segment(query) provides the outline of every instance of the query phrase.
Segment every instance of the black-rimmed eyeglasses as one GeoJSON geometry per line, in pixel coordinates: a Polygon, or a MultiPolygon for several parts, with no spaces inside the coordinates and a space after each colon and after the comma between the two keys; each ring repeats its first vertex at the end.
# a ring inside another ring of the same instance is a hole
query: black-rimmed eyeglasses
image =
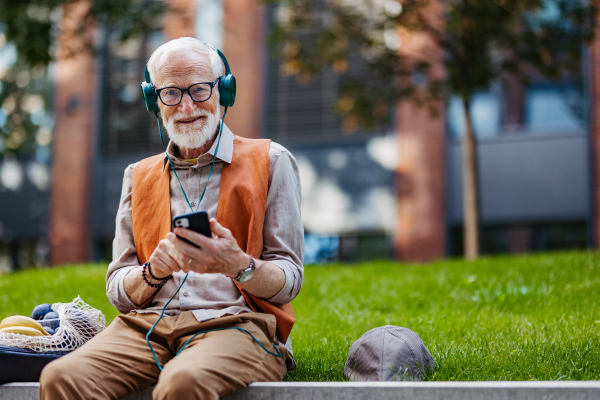
{"type": "Polygon", "coordinates": [[[166,87],[156,90],[158,96],[163,104],[167,106],[177,106],[181,101],[184,93],[187,92],[191,99],[197,102],[203,102],[208,100],[211,96],[213,87],[217,84],[218,80],[211,82],[206,82],[196,83],[185,89],[174,87],[166,87]]]}

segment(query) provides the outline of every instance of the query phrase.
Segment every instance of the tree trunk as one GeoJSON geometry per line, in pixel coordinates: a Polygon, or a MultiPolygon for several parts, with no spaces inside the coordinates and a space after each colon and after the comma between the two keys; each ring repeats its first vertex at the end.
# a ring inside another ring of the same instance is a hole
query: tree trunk
{"type": "Polygon", "coordinates": [[[466,128],[466,132],[462,139],[463,183],[463,212],[464,238],[464,254],[466,259],[471,260],[476,259],[479,255],[479,205],[478,196],[479,192],[478,183],[478,164],[475,139],[470,107],[470,96],[464,94],[462,97],[466,128]]]}

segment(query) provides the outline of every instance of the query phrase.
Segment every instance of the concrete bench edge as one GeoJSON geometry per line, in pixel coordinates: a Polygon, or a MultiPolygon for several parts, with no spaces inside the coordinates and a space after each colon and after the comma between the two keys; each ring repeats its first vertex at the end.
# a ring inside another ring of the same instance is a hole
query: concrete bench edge
{"type": "MultiPolygon", "coordinates": [[[[258,382],[250,384],[249,387],[264,388],[284,388],[288,387],[292,388],[325,388],[329,387],[336,388],[348,387],[357,388],[423,388],[427,387],[438,388],[499,388],[497,389],[521,388],[600,388],[600,381],[464,381],[456,382],[434,381],[432,382],[258,382]]],[[[39,388],[39,382],[17,382],[0,385],[0,388],[16,388],[20,387],[25,388],[39,388]]]]}

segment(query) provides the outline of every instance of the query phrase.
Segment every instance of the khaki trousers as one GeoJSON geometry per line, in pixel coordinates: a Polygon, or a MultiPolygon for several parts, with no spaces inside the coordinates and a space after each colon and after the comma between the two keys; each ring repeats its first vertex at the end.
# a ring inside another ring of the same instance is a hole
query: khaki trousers
{"type": "Polygon", "coordinates": [[[145,338],[148,331],[158,318],[156,314],[133,313],[117,317],[110,326],[79,349],[48,364],[42,372],[40,380],[40,400],[69,399],[120,399],[155,384],[153,399],[217,399],[221,396],[257,381],[281,381],[285,374],[288,355],[285,348],[277,346],[283,357],[276,357],[267,353],[247,333],[237,330],[227,330],[200,334],[175,358],[176,353],[194,333],[208,329],[238,327],[246,329],[270,351],[274,353],[275,317],[269,314],[245,313],[202,322],[198,322],[190,311],[186,311],[177,316],[162,318],[150,338],[157,357],[163,368],[162,373],[157,367],[145,338]]]}

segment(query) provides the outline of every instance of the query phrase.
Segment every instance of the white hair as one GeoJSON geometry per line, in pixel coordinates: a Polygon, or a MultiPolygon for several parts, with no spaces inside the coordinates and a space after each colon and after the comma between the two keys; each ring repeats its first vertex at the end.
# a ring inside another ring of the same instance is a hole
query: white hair
{"type": "Polygon", "coordinates": [[[194,51],[202,55],[208,56],[209,60],[209,64],[215,79],[223,75],[223,63],[216,50],[212,47],[195,38],[189,37],[182,37],[170,41],[157,48],[152,54],[148,61],[147,66],[151,82],[154,83],[158,66],[163,62],[164,62],[168,55],[176,51],[194,51]]]}

